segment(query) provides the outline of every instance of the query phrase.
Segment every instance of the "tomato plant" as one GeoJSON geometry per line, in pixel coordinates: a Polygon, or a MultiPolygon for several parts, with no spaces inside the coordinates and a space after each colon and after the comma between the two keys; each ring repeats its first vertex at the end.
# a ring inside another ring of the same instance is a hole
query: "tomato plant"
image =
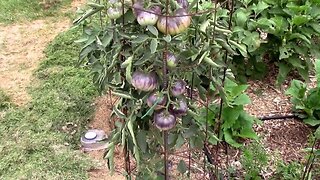
{"type": "MultiPolygon", "coordinates": [[[[231,31],[230,18],[233,11],[220,4],[215,4],[210,1],[205,1],[201,4],[196,0],[191,3],[185,0],[170,1],[170,4],[162,0],[136,1],[132,5],[128,1],[104,1],[99,4],[90,3],[91,8],[75,21],[83,25],[83,37],[77,41],[84,44],[80,53],[79,64],[90,66],[93,77],[93,81],[102,93],[110,91],[119,98],[114,107],[112,115],[120,118],[110,136],[108,150],[106,154],[110,167],[113,168],[113,157],[115,146],[121,144],[134,156],[137,166],[138,177],[151,178],[164,168],[162,162],[163,151],[161,147],[171,152],[187,143],[192,148],[202,149],[206,143],[215,144],[224,139],[231,145],[239,147],[238,138],[257,138],[252,128],[255,119],[244,112],[243,106],[251,101],[243,92],[248,86],[235,84],[233,75],[227,67],[234,55],[242,54],[246,49],[243,44],[239,44],[237,38],[231,31]],[[223,107],[222,114],[216,109],[209,112],[209,106],[219,107],[221,97],[223,107]],[[100,14],[98,19],[86,19],[96,13],[100,14]],[[114,14],[110,14],[110,10],[118,10],[114,14]],[[223,132],[222,134],[215,132],[217,128],[223,132]],[[167,138],[162,140],[162,134],[166,134],[167,138]]],[[[181,168],[185,163],[181,161],[181,168]]]]}

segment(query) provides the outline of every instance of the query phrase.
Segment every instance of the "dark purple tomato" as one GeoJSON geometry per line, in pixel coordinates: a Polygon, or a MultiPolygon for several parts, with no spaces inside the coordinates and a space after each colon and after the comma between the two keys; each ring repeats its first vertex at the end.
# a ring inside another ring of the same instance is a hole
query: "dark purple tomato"
{"type": "Polygon", "coordinates": [[[171,90],[171,95],[175,97],[177,97],[184,94],[186,91],[186,82],[182,80],[177,80],[171,87],[170,92],[171,90]]]}
{"type": "Polygon", "coordinates": [[[156,127],[160,130],[164,131],[172,129],[175,126],[176,122],[176,117],[172,114],[164,110],[163,111],[155,113],[154,116],[154,122],[156,127]]]}
{"type": "Polygon", "coordinates": [[[186,100],[183,98],[179,99],[178,99],[176,103],[176,105],[175,103],[172,107],[172,111],[175,116],[182,116],[187,114],[188,106],[186,100]]]}
{"type": "Polygon", "coordinates": [[[143,91],[151,91],[155,89],[158,85],[157,78],[155,73],[146,73],[138,71],[137,71],[133,73],[132,78],[132,85],[137,89],[143,91]]]}

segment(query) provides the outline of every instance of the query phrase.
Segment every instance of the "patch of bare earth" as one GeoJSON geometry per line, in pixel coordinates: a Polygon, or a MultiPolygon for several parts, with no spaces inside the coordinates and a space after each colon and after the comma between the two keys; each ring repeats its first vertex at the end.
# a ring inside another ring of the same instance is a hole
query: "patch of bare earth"
{"type": "MultiPolygon", "coordinates": [[[[107,162],[104,158],[103,160],[104,150],[94,151],[88,152],[89,156],[96,160],[100,166],[94,169],[93,169],[89,172],[90,178],[92,180],[107,180],[112,179],[121,180],[126,178],[120,174],[124,171],[124,163],[123,159],[122,152],[119,148],[115,152],[115,158],[114,156],[115,164],[115,173],[111,176],[110,172],[107,167],[107,162]]],[[[89,128],[97,129],[101,129],[105,131],[108,135],[113,130],[109,127],[112,126],[109,122],[110,122],[110,115],[112,111],[112,105],[111,101],[115,101],[108,96],[102,96],[97,99],[95,103],[96,107],[95,115],[89,126],[89,128]]]]}
{"type": "MultiPolygon", "coordinates": [[[[49,17],[47,18],[33,21],[7,25],[1,25],[0,28],[0,88],[7,92],[15,105],[25,105],[30,99],[30,97],[26,90],[31,81],[33,72],[38,66],[40,62],[44,57],[43,51],[49,42],[50,42],[60,33],[66,30],[72,25],[68,18],[59,17],[58,21],[55,17],[49,17]]],[[[74,0],[68,10],[74,12],[87,1],[85,0],[74,0]]]]}
{"type": "MultiPolygon", "coordinates": [[[[312,131],[310,128],[300,121],[296,119],[290,119],[269,120],[263,121],[262,124],[255,126],[255,131],[259,134],[268,153],[273,155],[277,152],[285,162],[296,160],[298,161],[302,160],[304,156],[303,149],[307,147],[308,138],[312,131]]],[[[257,117],[265,117],[277,115],[285,115],[292,114],[291,107],[290,98],[284,94],[290,83],[288,80],[279,89],[274,86],[277,71],[270,71],[268,77],[262,81],[249,81],[250,88],[247,91],[253,103],[249,105],[245,108],[249,113],[257,117]]]]}
{"type": "Polygon", "coordinates": [[[45,19],[43,20],[38,20],[30,22],[9,25],[0,27],[0,88],[4,89],[11,97],[13,102],[18,105],[22,105],[31,100],[26,90],[31,81],[33,72],[37,67],[40,61],[44,56],[43,50],[49,42],[53,40],[56,35],[64,31],[70,27],[70,23],[68,19],[62,19],[61,21],[53,22],[45,19]]]}

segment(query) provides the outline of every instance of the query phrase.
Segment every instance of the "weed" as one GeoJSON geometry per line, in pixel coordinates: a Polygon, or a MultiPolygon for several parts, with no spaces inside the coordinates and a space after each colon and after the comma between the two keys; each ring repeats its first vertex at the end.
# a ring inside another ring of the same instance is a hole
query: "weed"
{"type": "Polygon", "coordinates": [[[296,180],[301,179],[301,172],[303,168],[303,165],[297,162],[294,162],[286,163],[282,161],[279,161],[277,167],[275,175],[274,174],[273,179],[293,180],[296,180]]]}
{"type": "Polygon", "coordinates": [[[260,174],[264,167],[266,167],[268,163],[268,155],[261,143],[257,141],[251,143],[247,146],[243,148],[243,153],[241,157],[240,161],[245,172],[245,179],[249,180],[250,179],[261,179],[260,174]]]}

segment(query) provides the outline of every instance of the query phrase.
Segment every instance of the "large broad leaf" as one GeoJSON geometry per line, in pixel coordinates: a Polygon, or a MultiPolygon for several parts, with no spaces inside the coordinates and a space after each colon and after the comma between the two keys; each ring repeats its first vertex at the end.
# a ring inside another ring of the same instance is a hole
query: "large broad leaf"
{"type": "Polygon", "coordinates": [[[246,37],[242,40],[243,43],[247,45],[248,49],[248,52],[253,52],[258,48],[260,47],[260,36],[258,32],[253,32],[245,31],[245,33],[246,37]]]}
{"type": "Polygon", "coordinates": [[[289,52],[289,49],[285,48],[287,47],[282,46],[280,47],[279,48],[280,56],[279,57],[280,61],[282,59],[286,59],[290,57],[292,53],[289,52]]]}
{"type": "Polygon", "coordinates": [[[251,102],[251,101],[248,95],[244,94],[243,94],[239,95],[239,96],[235,98],[234,103],[236,105],[244,105],[252,103],[251,102]]]}
{"type": "Polygon", "coordinates": [[[309,21],[310,17],[306,15],[298,15],[294,16],[292,20],[292,24],[295,25],[299,26],[305,24],[309,21]]]}
{"type": "Polygon", "coordinates": [[[287,77],[287,76],[291,69],[290,66],[289,66],[285,63],[280,63],[278,64],[279,68],[279,72],[277,78],[277,85],[279,85],[283,83],[287,77]]]}
{"type": "Polygon", "coordinates": [[[232,135],[231,130],[225,130],[224,133],[224,138],[227,143],[234,147],[238,148],[242,146],[242,145],[237,142],[234,140],[232,135]]]}
{"type": "Polygon", "coordinates": [[[232,88],[231,95],[232,96],[238,96],[246,90],[249,86],[250,85],[239,85],[237,86],[232,88]]]}
{"type": "Polygon", "coordinates": [[[291,81],[291,83],[290,87],[286,90],[285,94],[288,95],[289,95],[295,98],[299,99],[303,99],[307,90],[306,86],[307,85],[302,82],[303,81],[296,80],[295,79],[291,81]]]}
{"type": "Polygon", "coordinates": [[[236,20],[236,24],[241,27],[244,27],[246,22],[249,18],[250,12],[243,8],[238,8],[240,9],[236,10],[235,15],[236,20]]]}
{"type": "Polygon", "coordinates": [[[263,1],[259,1],[257,5],[253,5],[252,8],[252,9],[255,13],[256,16],[260,14],[261,12],[269,7],[269,5],[263,1]]]}
{"type": "Polygon", "coordinates": [[[240,114],[242,110],[241,107],[234,107],[236,108],[229,107],[225,107],[224,109],[223,107],[222,114],[223,124],[223,128],[230,128],[234,125],[240,114]]]}
{"type": "Polygon", "coordinates": [[[315,126],[320,125],[320,120],[315,119],[311,118],[307,118],[309,119],[305,119],[304,122],[304,123],[308,124],[312,126],[315,126]]]}
{"type": "Polygon", "coordinates": [[[295,39],[299,39],[306,43],[306,44],[311,45],[311,43],[309,39],[304,35],[299,33],[294,33],[290,35],[288,39],[289,40],[295,39]]]}
{"type": "Polygon", "coordinates": [[[320,87],[320,59],[316,59],[315,62],[315,67],[316,75],[317,83],[317,87],[320,87]]]}

